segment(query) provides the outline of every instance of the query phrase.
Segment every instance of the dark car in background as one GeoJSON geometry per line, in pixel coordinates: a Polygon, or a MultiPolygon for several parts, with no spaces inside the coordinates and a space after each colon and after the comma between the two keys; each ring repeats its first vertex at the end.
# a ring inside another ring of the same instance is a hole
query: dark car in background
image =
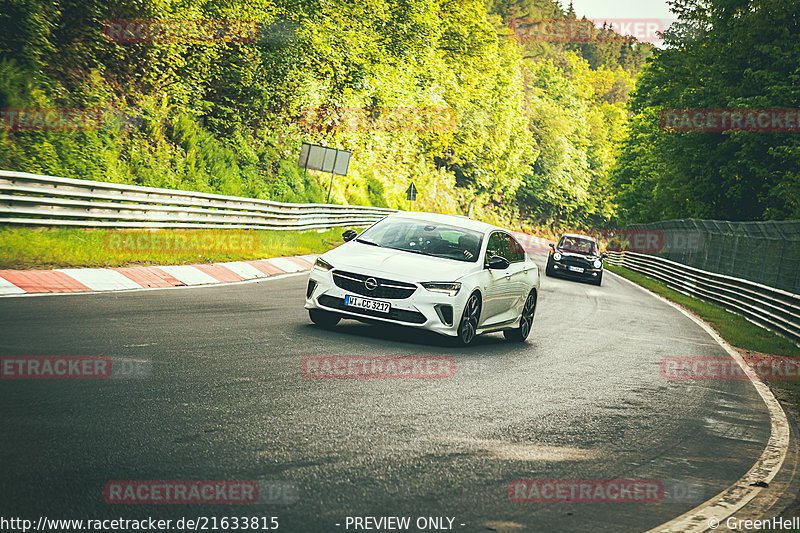
{"type": "Polygon", "coordinates": [[[596,239],[589,236],[579,234],[565,233],[556,245],[550,244],[551,250],[549,254],[545,271],[546,276],[557,276],[584,280],[600,286],[602,282],[603,270],[603,260],[605,253],[601,253],[596,239]]]}

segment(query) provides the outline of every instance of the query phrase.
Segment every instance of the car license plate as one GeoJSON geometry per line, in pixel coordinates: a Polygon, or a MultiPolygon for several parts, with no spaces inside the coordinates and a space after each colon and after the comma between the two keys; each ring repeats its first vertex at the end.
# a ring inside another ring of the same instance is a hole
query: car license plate
{"type": "Polygon", "coordinates": [[[391,308],[390,303],[385,301],[375,300],[349,295],[345,295],[345,305],[369,310],[373,310],[385,313],[389,313],[391,308]]]}
{"type": "Polygon", "coordinates": [[[584,268],[580,267],[572,266],[567,266],[568,270],[571,271],[575,272],[582,273],[584,272],[584,268]]]}

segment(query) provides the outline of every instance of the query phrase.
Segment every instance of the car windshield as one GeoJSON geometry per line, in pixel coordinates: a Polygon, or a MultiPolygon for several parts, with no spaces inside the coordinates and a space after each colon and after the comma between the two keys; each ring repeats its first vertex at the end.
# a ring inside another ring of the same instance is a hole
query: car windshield
{"type": "Polygon", "coordinates": [[[577,237],[563,236],[557,248],[565,251],[588,254],[596,254],[598,249],[595,241],[577,237]]]}
{"type": "Polygon", "coordinates": [[[469,262],[477,262],[482,240],[482,233],[453,226],[428,221],[398,218],[387,218],[375,224],[360,235],[356,241],[361,243],[453,260],[469,262]]]}

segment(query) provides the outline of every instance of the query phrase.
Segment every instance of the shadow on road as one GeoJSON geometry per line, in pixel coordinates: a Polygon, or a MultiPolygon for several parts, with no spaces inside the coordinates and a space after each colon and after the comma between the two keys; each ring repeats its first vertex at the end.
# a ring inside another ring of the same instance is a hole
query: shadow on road
{"type": "MultiPolygon", "coordinates": [[[[468,347],[458,346],[453,338],[443,336],[429,331],[403,327],[390,324],[368,324],[347,320],[341,322],[332,329],[325,329],[310,323],[300,327],[298,333],[308,334],[321,338],[330,338],[334,336],[339,340],[344,340],[348,337],[357,337],[362,340],[367,339],[384,342],[393,342],[423,348],[434,348],[438,352],[444,350],[453,355],[473,355],[486,354],[511,355],[536,349],[535,339],[530,338],[526,343],[514,343],[506,341],[500,333],[478,335],[468,347]]],[[[536,334],[533,330],[531,337],[536,334]]]]}

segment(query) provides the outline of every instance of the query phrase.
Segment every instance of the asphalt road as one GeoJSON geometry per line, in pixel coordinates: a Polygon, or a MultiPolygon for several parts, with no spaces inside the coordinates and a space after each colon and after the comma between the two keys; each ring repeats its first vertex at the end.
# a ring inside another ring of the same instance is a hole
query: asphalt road
{"type": "Polygon", "coordinates": [[[344,531],[347,516],[452,517],[458,531],[643,531],[679,515],[726,488],[749,469],[761,453],[769,435],[769,418],[753,387],[746,381],[668,381],[660,376],[659,361],[666,356],[726,356],[723,350],[687,317],[626,282],[607,274],[602,287],[544,277],[533,332],[526,344],[509,344],[498,334],[483,336],[471,348],[458,349],[436,335],[346,321],[330,332],[311,325],[302,306],[306,275],[230,286],[123,293],[0,299],[0,355],[97,355],[152,362],[152,375],[136,379],[84,380],[1,380],[0,384],[2,471],[0,475],[0,517],[63,518],[277,516],[281,531],[344,531]],[[269,480],[295,483],[299,499],[290,505],[114,505],[104,502],[103,485],[110,480],[269,480]],[[518,479],[653,479],[698,484],[687,501],[662,503],[516,503],[509,499],[509,483],[518,479]],[[453,355],[457,374],[450,380],[369,380],[307,379],[300,375],[300,358],[310,355],[453,355]]]}

